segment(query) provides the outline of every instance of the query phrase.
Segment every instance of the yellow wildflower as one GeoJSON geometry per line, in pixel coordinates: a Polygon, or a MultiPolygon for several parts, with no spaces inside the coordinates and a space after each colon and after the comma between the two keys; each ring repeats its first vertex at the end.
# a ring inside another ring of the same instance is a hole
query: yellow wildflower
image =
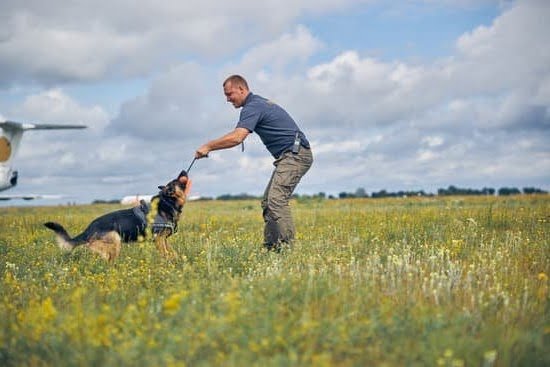
{"type": "Polygon", "coordinates": [[[188,293],[187,291],[183,291],[174,294],[167,299],[164,303],[163,306],[163,310],[166,314],[170,315],[174,315],[178,311],[180,307],[181,301],[187,297],[188,293]]]}
{"type": "Polygon", "coordinates": [[[53,304],[53,303],[50,297],[47,297],[43,302],[41,306],[41,311],[42,317],[45,321],[49,321],[54,320],[57,314],[57,311],[53,304]]]}
{"type": "Polygon", "coordinates": [[[492,366],[496,360],[497,356],[497,351],[495,350],[490,350],[484,353],[484,357],[485,365],[492,366]]]}

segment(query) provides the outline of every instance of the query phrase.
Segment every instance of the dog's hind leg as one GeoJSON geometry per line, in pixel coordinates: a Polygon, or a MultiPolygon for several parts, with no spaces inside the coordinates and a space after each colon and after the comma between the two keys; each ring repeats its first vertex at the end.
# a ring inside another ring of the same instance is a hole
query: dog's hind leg
{"type": "Polygon", "coordinates": [[[90,241],[87,247],[92,251],[100,255],[104,259],[109,262],[112,262],[119,256],[121,248],[121,237],[116,231],[112,231],[90,241]]]}

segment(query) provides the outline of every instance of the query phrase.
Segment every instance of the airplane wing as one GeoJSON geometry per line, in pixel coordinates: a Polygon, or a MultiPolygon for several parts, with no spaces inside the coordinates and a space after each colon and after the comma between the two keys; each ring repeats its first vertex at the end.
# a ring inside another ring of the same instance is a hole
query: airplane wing
{"type": "Polygon", "coordinates": [[[46,124],[24,123],[20,123],[12,121],[5,121],[0,123],[0,128],[5,128],[13,130],[51,130],[56,129],[54,130],[63,129],[83,129],[88,126],[82,125],[77,125],[55,124],[46,124]]]}
{"type": "Polygon", "coordinates": [[[28,194],[26,195],[0,195],[0,201],[15,200],[25,200],[44,199],[48,199],[52,200],[64,198],[63,197],[62,195],[48,195],[32,194],[28,194]]]}

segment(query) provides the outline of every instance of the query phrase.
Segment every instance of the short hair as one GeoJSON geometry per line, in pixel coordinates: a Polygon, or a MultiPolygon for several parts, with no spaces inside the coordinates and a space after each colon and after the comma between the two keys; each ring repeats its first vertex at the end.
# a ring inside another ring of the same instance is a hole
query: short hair
{"type": "Polygon", "coordinates": [[[230,76],[224,81],[223,85],[225,88],[226,83],[230,83],[233,85],[241,86],[245,88],[247,90],[249,90],[249,88],[246,80],[242,76],[238,75],[235,74],[230,76]]]}

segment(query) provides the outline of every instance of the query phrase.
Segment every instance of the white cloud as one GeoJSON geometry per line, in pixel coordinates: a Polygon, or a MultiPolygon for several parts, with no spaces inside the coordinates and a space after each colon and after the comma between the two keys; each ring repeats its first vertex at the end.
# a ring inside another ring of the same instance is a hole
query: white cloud
{"type": "Polygon", "coordinates": [[[0,71],[0,85],[22,81],[49,84],[65,81],[89,81],[115,75],[148,75],[160,65],[166,66],[173,57],[197,55],[206,58],[230,55],[263,39],[273,37],[291,26],[294,20],[305,14],[317,14],[336,9],[342,9],[360,3],[352,0],[253,1],[249,0],[222,2],[211,0],[181,2],[173,0],[160,2],[147,0],[136,3],[123,0],[100,0],[92,2],[70,2],[56,0],[46,3],[35,1],[31,2],[7,1],[0,2],[0,71]]]}
{"type": "Polygon", "coordinates": [[[428,136],[422,139],[422,143],[426,145],[431,148],[437,147],[443,145],[444,141],[444,140],[442,137],[438,136],[428,136]]]}
{"type": "Polygon", "coordinates": [[[435,159],[438,155],[432,151],[428,150],[420,150],[417,155],[417,160],[420,161],[430,161],[435,159]]]}
{"type": "Polygon", "coordinates": [[[267,42],[252,48],[245,53],[240,64],[233,68],[241,73],[258,71],[265,73],[264,68],[268,68],[280,73],[289,65],[296,67],[295,62],[304,63],[317,51],[322,47],[322,42],[314,37],[306,27],[298,25],[293,33],[285,33],[275,40],[267,42]]]}
{"type": "MultiPolygon", "coordinates": [[[[153,81],[147,93],[139,96],[123,104],[119,114],[111,123],[110,130],[119,134],[130,135],[151,139],[180,139],[195,136],[204,130],[205,126],[220,123],[209,114],[211,101],[207,94],[206,86],[213,87],[208,81],[206,70],[196,63],[186,63],[170,69],[153,81]]],[[[223,103],[223,95],[220,91],[219,101],[223,103]]],[[[217,91],[222,89],[216,85],[217,91]]]]}
{"type": "Polygon", "coordinates": [[[29,95],[20,106],[9,112],[14,116],[25,116],[34,122],[76,124],[85,124],[93,131],[100,131],[105,127],[109,120],[108,114],[99,106],[82,106],[76,101],[61,89],[57,88],[43,91],[33,95],[29,95]]]}
{"type": "Polygon", "coordinates": [[[338,153],[350,153],[361,152],[365,148],[366,142],[358,140],[341,140],[337,142],[324,143],[322,142],[312,142],[313,145],[315,145],[315,153],[318,155],[327,153],[331,154],[338,153]]]}
{"type": "Polygon", "coordinates": [[[459,64],[454,66],[454,80],[466,80],[480,92],[495,93],[507,88],[525,85],[530,88],[537,84],[541,76],[547,75],[550,71],[550,49],[544,46],[548,40],[548,24],[547,20],[550,13],[550,2],[543,0],[524,0],[517,3],[494,21],[490,27],[481,26],[459,38],[456,45],[459,57],[459,64]]]}

